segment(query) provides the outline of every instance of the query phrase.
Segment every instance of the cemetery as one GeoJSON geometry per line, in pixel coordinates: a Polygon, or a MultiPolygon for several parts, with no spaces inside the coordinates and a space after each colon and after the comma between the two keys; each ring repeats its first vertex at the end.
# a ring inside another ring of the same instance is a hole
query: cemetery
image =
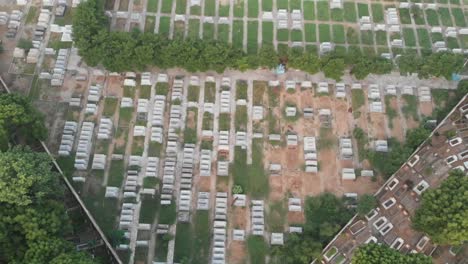
{"type": "MultiPolygon", "coordinates": [[[[320,74],[310,75],[295,69],[279,75],[272,70],[209,72],[189,72],[182,69],[141,68],[141,72],[113,72],[84,64],[73,42],[72,14],[81,1],[18,0],[12,9],[0,12],[0,28],[8,41],[19,44],[10,49],[13,55],[7,71],[12,74],[32,76],[29,97],[43,107],[49,105],[50,136],[46,143],[60,165],[70,172],[66,175],[124,263],[225,263],[266,263],[268,250],[284,246],[292,234],[302,234],[307,198],[329,192],[355,201],[364,194],[374,193],[384,183],[382,172],[374,168],[369,153],[389,153],[395,145],[404,143],[408,131],[417,128],[439,108],[439,94],[455,87],[454,81],[415,80],[415,76],[372,77],[364,80],[348,77],[337,81],[320,74]]],[[[453,0],[415,2],[330,0],[326,1],[294,0],[231,1],[199,0],[106,0],[105,13],[112,30],[129,32],[133,30],[164,35],[171,39],[184,38],[217,39],[255,55],[264,46],[271,46],[279,52],[295,47],[325,56],[331,51],[345,51],[356,46],[366,53],[394,59],[400,54],[424,54],[443,51],[465,54],[468,49],[468,27],[465,16],[465,3],[453,0]]],[[[338,250],[335,246],[325,254],[326,261],[337,258],[338,250]]]]}

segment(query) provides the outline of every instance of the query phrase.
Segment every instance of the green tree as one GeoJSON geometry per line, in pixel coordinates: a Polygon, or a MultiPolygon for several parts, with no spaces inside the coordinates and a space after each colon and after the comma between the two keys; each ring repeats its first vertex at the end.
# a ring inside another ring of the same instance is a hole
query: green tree
{"type": "Polygon", "coordinates": [[[320,256],[322,248],[321,244],[313,241],[310,239],[306,239],[302,236],[294,233],[292,233],[287,236],[287,241],[284,246],[280,247],[272,247],[272,256],[277,260],[276,263],[295,264],[308,264],[314,259],[320,256]]]}
{"type": "Polygon", "coordinates": [[[370,243],[359,247],[354,253],[352,260],[352,264],[432,264],[431,258],[420,253],[410,254],[405,255],[400,252],[385,245],[381,245],[373,243],[370,243]]]}
{"type": "Polygon", "coordinates": [[[32,152],[29,148],[15,147],[10,151],[4,152],[0,152],[0,202],[2,203],[20,206],[28,205],[34,202],[39,202],[47,199],[61,197],[63,190],[62,186],[59,182],[59,176],[55,173],[51,172],[51,161],[47,154],[32,152]]]}
{"type": "Polygon", "coordinates": [[[400,74],[405,76],[413,73],[417,73],[420,68],[423,64],[423,62],[421,58],[415,54],[406,54],[398,57],[396,61],[400,71],[400,74]]]}
{"type": "Polygon", "coordinates": [[[358,214],[362,216],[367,214],[368,213],[377,206],[377,201],[374,195],[365,194],[361,196],[360,196],[358,200],[357,211],[358,214]]]}
{"type": "Polygon", "coordinates": [[[50,261],[50,264],[97,264],[95,263],[97,262],[90,258],[91,257],[83,252],[77,252],[71,251],[69,252],[63,253],[57,256],[50,261]]]}
{"type": "Polygon", "coordinates": [[[44,125],[42,114],[33,107],[30,101],[27,97],[17,94],[0,94],[0,150],[5,150],[8,148],[10,141],[15,141],[20,135],[25,141],[30,141],[34,139],[42,140],[46,138],[47,130],[44,125]]]}
{"type": "Polygon", "coordinates": [[[416,211],[412,220],[414,228],[420,231],[427,233],[435,243],[446,245],[460,245],[468,240],[468,179],[462,171],[458,170],[454,170],[449,173],[448,178],[443,181],[439,188],[428,190],[423,193],[421,206],[416,211]]]}
{"type": "Polygon", "coordinates": [[[412,129],[407,131],[406,138],[406,145],[413,150],[414,150],[423,142],[429,137],[430,133],[430,131],[423,126],[420,126],[420,127],[412,129]]]}
{"type": "Polygon", "coordinates": [[[332,55],[328,55],[321,58],[321,68],[326,78],[331,78],[337,81],[340,81],[342,76],[343,76],[345,68],[345,63],[343,58],[333,57],[332,55]]]}
{"type": "Polygon", "coordinates": [[[262,46],[259,50],[258,59],[259,65],[263,66],[270,69],[274,68],[278,65],[279,61],[278,55],[277,54],[272,45],[262,45],[262,46]]]}
{"type": "Polygon", "coordinates": [[[24,49],[27,53],[32,47],[33,49],[33,45],[31,40],[21,38],[18,42],[17,46],[22,49],[24,49]]]}

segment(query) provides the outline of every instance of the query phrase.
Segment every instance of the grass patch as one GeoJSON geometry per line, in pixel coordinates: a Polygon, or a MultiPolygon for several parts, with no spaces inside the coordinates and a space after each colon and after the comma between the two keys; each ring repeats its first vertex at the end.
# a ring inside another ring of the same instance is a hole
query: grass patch
{"type": "Polygon", "coordinates": [[[376,37],[376,41],[378,45],[387,45],[387,35],[386,31],[378,31],[375,33],[376,37]]]}
{"type": "Polygon", "coordinates": [[[304,19],[307,20],[315,20],[315,1],[303,1],[303,5],[305,12],[303,12],[304,14],[304,19]]]}
{"type": "Polygon", "coordinates": [[[215,83],[213,82],[205,82],[204,93],[204,102],[216,103],[215,102],[216,90],[215,83]]]}
{"type": "Polygon", "coordinates": [[[334,136],[331,128],[320,127],[319,137],[317,141],[317,149],[320,150],[324,150],[332,148],[336,145],[337,141],[336,137],[334,136]]]}
{"type": "Polygon", "coordinates": [[[372,18],[375,24],[376,23],[380,23],[384,22],[384,12],[382,4],[378,3],[372,3],[371,6],[372,14],[372,18]]]}
{"type": "Polygon", "coordinates": [[[247,13],[248,13],[248,17],[252,18],[256,18],[258,17],[259,9],[259,5],[258,0],[250,0],[246,3],[248,4],[248,8],[247,13]]]}
{"type": "Polygon", "coordinates": [[[431,93],[433,101],[436,106],[440,108],[445,107],[446,103],[447,102],[449,98],[449,94],[448,90],[444,89],[431,89],[431,93]]]}
{"type": "Polygon", "coordinates": [[[352,99],[352,105],[353,115],[355,114],[353,113],[359,112],[359,110],[365,103],[365,98],[364,93],[362,89],[354,89],[351,91],[352,99]]]}
{"type": "Polygon", "coordinates": [[[160,157],[162,148],[162,144],[158,142],[153,142],[152,140],[149,144],[148,149],[148,156],[151,157],[160,157]]]}
{"type": "MultiPolygon", "coordinates": [[[[244,15],[244,1],[242,0],[235,0],[234,3],[234,8],[233,13],[234,17],[243,17],[244,15]]],[[[236,22],[235,20],[234,23],[236,22]]]]}
{"type": "Polygon", "coordinates": [[[329,3],[324,1],[319,1],[321,2],[316,2],[317,6],[317,19],[321,21],[326,21],[330,20],[329,3]]]}
{"type": "MultiPolygon", "coordinates": [[[[153,222],[159,207],[160,202],[157,195],[153,196],[149,195],[142,195],[142,200],[139,219],[139,222],[142,223],[152,224],[153,222]]],[[[153,177],[148,177],[144,179],[150,179],[157,179],[153,177]]]]}
{"type": "Polygon", "coordinates": [[[222,131],[229,131],[230,129],[230,114],[228,113],[223,113],[219,115],[219,130],[222,131]]]}
{"type": "Polygon", "coordinates": [[[215,8],[216,0],[205,0],[204,5],[204,15],[207,16],[214,16],[215,14],[215,8]]]}
{"type": "Polygon", "coordinates": [[[302,41],[302,31],[300,30],[292,30],[291,33],[291,41],[299,42],[302,41]]]}
{"type": "Polygon", "coordinates": [[[345,37],[344,26],[342,25],[334,25],[332,26],[333,38],[333,42],[335,43],[344,44],[346,40],[345,41],[345,37]]]}
{"type": "Polygon", "coordinates": [[[245,106],[239,105],[241,106],[237,106],[235,116],[235,127],[236,131],[246,131],[247,129],[248,115],[247,111],[247,107],[245,106]]]}
{"type": "Polygon", "coordinates": [[[448,36],[446,40],[447,44],[447,46],[450,50],[451,49],[459,48],[459,46],[457,38],[449,37],[448,36]]]}
{"type": "Polygon", "coordinates": [[[157,236],[156,245],[154,249],[155,260],[161,262],[166,262],[167,258],[168,248],[168,244],[172,237],[170,234],[166,234],[164,235],[155,235],[157,236]]]}
{"type": "Polygon", "coordinates": [[[393,120],[397,115],[397,111],[391,105],[391,100],[397,97],[393,96],[394,95],[386,95],[385,98],[385,106],[386,114],[388,118],[389,126],[391,128],[393,128],[393,120]]]}
{"type": "Polygon", "coordinates": [[[236,85],[236,100],[242,99],[247,100],[248,98],[247,94],[248,86],[247,81],[243,80],[237,80],[236,85]]]}
{"type": "Polygon", "coordinates": [[[427,30],[422,28],[418,28],[417,31],[419,43],[420,46],[427,49],[430,49],[432,45],[431,46],[431,42],[428,31],[427,30]]]}
{"type": "Polygon", "coordinates": [[[200,21],[196,19],[191,19],[189,20],[188,37],[191,38],[199,38],[200,21]]]}
{"type": "Polygon", "coordinates": [[[131,152],[133,156],[134,155],[140,156],[143,154],[144,146],[144,142],[145,138],[144,136],[142,137],[134,137],[133,139],[131,152]]]}
{"type": "Polygon", "coordinates": [[[187,4],[187,0],[176,0],[176,8],[175,10],[176,14],[185,14],[186,12],[187,4]]]}
{"type": "Polygon", "coordinates": [[[174,200],[173,200],[170,205],[161,205],[160,208],[159,219],[158,223],[161,224],[169,224],[169,225],[174,223],[176,219],[177,214],[176,209],[176,205],[174,200]]]}
{"type": "Polygon", "coordinates": [[[406,119],[407,118],[412,117],[414,121],[419,120],[418,111],[417,112],[418,106],[418,101],[416,96],[415,95],[411,95],[405,94],[403,95],[402,96],[403,101],[404,99],[405,104],[402,108],[402,111],[406,119]]]}
{"type": "Polygon", "coordinates": [[[455,25],[459,27],[465,27],[466,25],[465,17],[464,16],[463,12],[461,8],[452,8],[451,11],[455,21],[455,25]]]}
{"type": "Polygon", "coordinates": [[[361,42],[366,45],[373,45],[374,43],[374,38],[373,40],[374,35],[372,31],[361,31],[361,42]]]}
{"type": "Polygon", "coordinates": [[[230,42],[229,41],[229,25],[223,24],[218,24],[218,32],[217,39],[226,43],[230,42]]]}
{"type": "Polygon", "coordinates": [[[144,86],[140,86],[139,91],[139,98],[142,99],[148,99],[148,101],[151,97],[151,86],[146,85],[144,86]]]}
{"type": "MultiPolygon", "coordinates": [[[[227,5],[222,3],[223,2],[219,2],[219,8],[218,13],[219,17],[227,17],[229,16],[230,8],[229,2],[227,5]]],[[[220,25],[219,23],[218,26],[220,25]]]]}
{"type": "Polygon", "coordinates": [[[444,37],[443,37],[442,33],[431,33],[432,41],[434,43],[438,41],[444,41],[444,37]]]}
{"type": "Polygon", "coordinates": [[[274,0],[262,0],[262,10],[265,11],[272,11],[273,1],[274,0]]]}
{"type": "Polygon", "coordinates": [[[193,242],[193,252],[197,252],[193,256],[192,262],[190,263],[197,264],[204,264],[209,262],[210,250],[209,252],[211,241],[211,231],[210,222],[209,211],[197,210],[194,216],[194,232],[193,237],[189,240],[193,242]]]}
{"type": "Polygon", "coordinates": [[[261,236],[252,236],[252,235],[247,238],[247,246],[249,255],[250,263],[261,264],[267,263],[266,262],[266,256],[268,253],[268,246],[263,237],[261,236]]]}
{"type": "Polygon", "coordinates": [[[188,93],[187,98],[189,102],[198,102],[199,98],[199,94],[200,88],[199,86],[190,85],[188,88],[188,93]]]}
{"type": "Polygon", "coordinates": [[[401,24],[411,24],[411,18],[410,11],[409,9],[401,8],[399,10],[400,20],[401,24]]]}
{"type": "Polygon", "coordinates": [[[437,11],[432,9],[426,9],[425,11],[427,23],[431,26],[439,26],[440,24],[438,16],[437,11]]]}
{"type": "Polygon", "coordinates": [[[131,107],[129,108],[120,108],[119,113],[119,123],[118,121],[119,127],[128,127],[132,118],[133,110],[133,108],[131,107]]]}
{"type": "Polygon", "coordinates": [[[214,24],[212,23],[204,23],[203,26],[203,39],[214,39],[214,24]]]}
{"type": "Polygon", "coordinates": [[[262,42],[265,43],[269,44],[273,42],[273,22],[262,22],[262,42]]]}
{"type": "Polygon", "coordinates": [[[248,176],[249,184],[247,190],[252,198],[264,198],[268,196],[269,192],[269,184],[268,177],[264,171],[263,150],[263,139],[252,139],[252,164],[248,166],[248,170],[249,174],[248,176]]]}
{"type": "Polygon", "coordinates": [[[27,24],[32,24],[36,22],[36,18],[38,17],[37,9],[38,8],[34,6],[30,6],[25,22],[27,24]]]}
{"type": "Polygon", "coordinates": [[[264,94],[267,88],[267,82],[263,81],[253,81],[253,105],[262,105],[264,104],[263,99],[264,94]]]}
{"type": "Polygon", "coordinates": [[[156,0],[148,0],[147,5],[147,11],[150,12],[157,12],[158,6],[158,2],[160,1],[156,0]]]}
{"type": "Polygon", "coordinates": [[[368,16],[370,15],[368,7],[368,6],[367,2],[366,4],[362,3],[358,3],[357,5],[358,11],[358,16],[359,18],[364,16],[368,16]]]}
{"type": "Polygon", "coordinates": [[[118,214],[118,200],[114,199],[104,198],[105,191],[105,187],[101,187],[96,193],[92,192],[88,192],[83,196],[83,200],[86,205],[87,209],[90,211],[94,218],[108,238],[109,238],[115,226],[115,221],[118,214]]]}
{"type": "Polygon", "coordinates": [[[343,9],[337,8],[335,8],[331,10],[331,19],[334,21],[343,21],[344,15],[343,13],[343,9]]]}
{"type": "MultiPolygon", "coordinates": [[[[173,0],[161,0],[161,13],[163,13],[170,14],[172,11],[173,0]]],[[[168,19],[170,19],[169,17],[168,19]]],[[[162,17],[161,18],[162,20],[162,17]]]]}
{"type": "Polygon", "coordinates": [[[109,170],[109,176],[107,186],[111,186],[120,188],[122,185],[124,178],[124,161],[122,160],[112,160],[111,163],[109,170]]]}
{"type": "Polygon", "coordinates": [[[356,6],[355,2],[344,2],[343,7],[344,7],[343,9],[347,11],[345,12],[344,13],[344,20],[348,22],[356,22],[357,20],[356,6]]]}
{"type": "Polygon", "coordinates": [[[243,48],[243,25],[244,25],[243,21],[233,21],[232,37],[233,35],[232,43],[234,47],[241,49],[243,48]],[[235,36],[237,37],[234,37],[235,36]]]}
{"type": "Polygon", "coordinates": [[[357,143],[358,151],[358,155],[359,161],[361,161],[365,159],[367,155],[366,146],[368,142],[368,137],[366,133],[361,128],[357,127],[353,129],[353,136],[355,139],[357,143]]]}
{"type": "Polygon", "coordinates": [[[175,262],[180,263],[185,259],[190,259],[192,254],[193,246],[193,231],[190,223],[177,223],[177,229],[175,238],[174,259],[175,262]]]}
{"type": "Polygon", "coordinates": [[[319,28],[319,38],[320,42],[330,42],[331,40],[330,29],[330,25],[326,24],[320,24],[318,30],[319,28]]]}
{"type": "Polygon", "coordinates": [[[451,26],[453,25],[449,9],[444,7],[439,7],[437,11],[439,15],[441,22],[443,26],[451,26]]]}
{"type": "Polygon", "coordinates": [[[288,211],[284,200],[279,200],[281,201],[271,202],[269,205],[269,209],[266,215],[266,219],[268,227],[268,231],[271,232],[276,232],[283,233],[284,231],[284,227],[286,222],[286,218],[288,211]]]}
{"type": "Polygon", "coordinates": [[[314,24],[306,23],[305,26],[305,41],[308,42],[316,42],[316,25],[314,24]]]}
{"type": "Polygon", "coordinates": [[[203,116],[202,127],[203,130],[213,130],[213,116],[212,114],[208,112],[204,112],[203,116]]]}
{"type": "Polygon", "coordinates": [[[289,39],[289,30],[287,29],[278,29],[277,32],[277,40],[280,41],[288,41],[289,39]]]}
{"type": "Polygon", "coordinates": [[[159,182],[159,179],[155,177],[145,177],[143,180],[143,188],[155,188],[159,182]]]}
{"type": "Polygon", "coordinates": [[[155,29],[155,16],[146,16],[144,31],[146,32],[153,33],[155,29]]]}
{"type": "Polygon", "coordinates": [[[169,85],[168,83],[160,82],[161,83],[157,83],[155,87],[156,91],[155,92],[156,95],[162,95],[167,96],[169,91],[169,85]]]}
{"type": "Polygon", "coordinates": [[[416,40],[414,32],[415,31],[411,28],[403,28],[403,35],[406,47],[407,46],[413,47],[416,46],[416,40]]]}
{"type": "Polygon", "coordinates": [[[185,23],[181,21],[175,21],[173,27],[173,39],[182,39],[184,38],[185,30],[185,23]]]}
{"type": "Polygon", "coordinates": [[[160,17],[160,20],[159,29],[158,33],[165,36],[169,36],[170,26],[170,18],[168,17],[160,17]]]}
{"type": "Polygon", "coordinates": [[[107,97],[104,99],[104,103],[103,116],[108,117],[112,117],[114,114],[117,108],[118,103],[118,99],[116,98],[107,97]]]}
{"type": "Polygon", "coordinates": [[[256,21],[248,21],[247,30],[247,52],[250,54],[255,54],[257,53],[258,45],[258,39],[257,41],[258,33],[258,22],[256,21]]]}

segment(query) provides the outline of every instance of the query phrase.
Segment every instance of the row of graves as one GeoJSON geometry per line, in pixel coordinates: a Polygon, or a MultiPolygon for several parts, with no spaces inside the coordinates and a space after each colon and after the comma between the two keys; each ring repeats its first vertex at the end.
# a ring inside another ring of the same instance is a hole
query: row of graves
{"type": "Polygon", "coordinates": [[[21,21],[23,17],[23,12],[19,10],[13,10],[9,13],[5,12],[4,11],[0,12],[0,26],[4,26],[6,25],[8,30],[7,31],[5,36],[8,38],[15,38],[19,29],[21,25],[21,21]]]}

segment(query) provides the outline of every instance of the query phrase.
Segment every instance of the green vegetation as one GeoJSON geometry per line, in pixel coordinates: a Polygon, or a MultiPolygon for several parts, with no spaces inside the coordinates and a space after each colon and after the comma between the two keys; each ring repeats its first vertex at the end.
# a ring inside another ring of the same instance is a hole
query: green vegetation
{"type": "Polygon", "coordinates": [[[238,80],[236,84],[236,98],[237,100],[242,99],[247,100],[247,89],[248,91],[247,81],[243,80],[238,80]]]}
{"type": "Polygon", "coordinates": [[[344,12],[344,17],[345,21],[350,22],[355,22],[357,21],[356,8],[356,3],[354,2],[344,2],[343,7],[346,12],[344,12]]]}
{"type": "Polygon", "coordinates": [[[402,107],[402,111],[404,115],[407,119],[411,117],[414,119],[412,120],[419,120],[418,111],[418,105],[419,105],[417,97],[414,95],[403,94],[402,97],[405,103],[406,104],[402,107]]]}
{"type": "Polygon", "coordinates": [[[331,128],[329,128],[321,127],[320,129],[319,136],[317,140],[317,149],[320,150],[324,150],[332,148],[336,145],[337,141],[336,137],[335,137],[331,128]]]}
{"type": "Polygon", "coordinates": [[[362,89],[354,89],[351,91],[352,99],[352,106],[353,112],[358,111],[362,107],[360,106],[364,106],[365,102],[365,97],[364,93],[362,89]]]}
{"type": "Polygon", "coordinates": [[[431,240],[438,244],[447,245],[460,245],[468,240],[468,227],[466,222],[468,210],[468,206],[466,202],[466,194],[468,191],[468,179],[463,171],[457,170],[451,170],[449,174],[448,178],[444,180],[438,188],[425,191],[422,195],[422,201],[421,205],[416,211],[412,219],[414,227],[418,230],[424,232],[430,236],[431,240]]]}
{"type": "Polygon", "coordinates": [[[357,211],[358,214],[362,216],[366,215],[367,214],[378,205],[377,200],[375,197],[375,196],[369,194],[365,194],[361,196],[360,196],[358,200],[357,211]]]}
{"type": "Polygon", "coordinates": [[[385,95],[385,106],[386,114],[388,118],[389,126],[391,129],[393,126],[393,119],[398,116],[396,109],[394,109],[391,105],[391,100],[397,97],[393,96],[394,95],[385,95]]]}
{"type": "Polygon", "coordinates": [[[307,12],[304,12],[304,19],[307,20],[315,20],[315,1],[303,1],[304,10],[307,10],[307,12]]]}
{"type": "Polygon", "coordinates": [[[150,142],[148,148],[148,156],[151,157],[160,157],[161,154],[162,144],[157,142],[150,142]]]}
{"type": "Polygon", "coordinates": [[[143,188],[155,188],[159,181],[160,180],[156,177],[145,177],[143,180],[143,188]]]}
{"type": "Polygon", "coordinates": [[[247,239],[247,245],[249,256],[250,262],[253,263],[258,264],[262,264],[266,263],[266,256],[268,253],[268,245],[265,241],[263,237],[259,236],[249,236],[247,239]]]}
{"type": "Polygon", "coordinates": [[[112,160],[111,163],[109,171],[109,176],[107,186],[111,186],[120,188],[123,182],[124,178],[124,164],[123,160],[112,160]]]}
{"type": "Polygon", "coordinates": [[[199,94],[200,88],[199,86],[195,86],[191,85],[188,87],[188,91],[187,100],[190,102],[198,102],[199,98],[199,94]]]}
{"type": "Polygon", "coordinates": [[[73,243],[64,239],[74,233],[74,228],[79,228],[76,217],[70,219],[63,203],[65,199],[65,189],[58,174],[52,171],[52,163],[47,153],[35,153],[28,147],[18,146],[0,153],[0,216],[0,223],[2,227],[0,263],[50,263],[54,264],[65,263],[79,263],[88,264],[97,263],[86,253],[76,251],[73,243]]]}
{"type": "Polygon", "coordinates": [[[443,26],[453,26],[451,15],[449,9],[445,7],[440,7],[437,9],[438,15],[439,13],[440,20],[443,26]]]}
{"type": "Polygon", "coordinates": [[[215,102],[216,90],[215,83],[213,82],[205,82],[204,93],[204,101],[207,102],[213,103],[215,102]]]}
{"type": "Polygon", "coordinates": [[[161,224],[173,224],[175,221],[177,216],[176,205],[174,201],[172,201],[170,205],[161,205],[160,208],[159,215],[159,219],[158,223],[161,224]]]}
{"type": "Polygon", "coordinates": [[[192,263],[197,264],[203,264],[209,262],[209,258],[210,252],[209,253],[211,238],[211,230],[210,226],[211,224],[209,215],[209,211],[203,211],[197,210],[197,211],[194,217],[194,237],[190,238],[191,241],[193,241],[193,252],[196,252],[196,254],[193,254],[192,263]]]}
{"type": "Polygon", "coordinates": [[[266,216],[266,219],[268,227],[268,231],[273,232],[278,232],[282,233],[284,231],[284,227],[286,222],[286,218],[288,211],[284,200],[278,200],[280,201],[276,201],[269,204],[269,208],[268,212],[266,216]]]}
{"type": "Polygon", "coordinates": [[[358,10],[358,17],[367,16],[369,16],[370,15],[368,7],[368,4],[367,3],[363,4],[365,3],[359,3],[357,4],[358,10]]]}
{"type": "Polygon", "coordinates": [[[315,197],[307,197],[305,201],[305,223],[303,227],[303,234],[289,234],[284,246],[280,248],[275,248],[272,252],[272,256],[278,263],[295,264],[299,263],[304,264],[309,263],[315,258],[319,258],[323,247],[328,244],[338,231],[351,219],[353,212],[346,208],[342,200],[330,193],[324,193],[315,197]]]}
{"type": "Polygon", "coordinates": [[[432,262],[431,258],[421,253],[404,254],[397,250],[391,248],[386,245],[384,245],[373,243],[368,243],[370,244],[361,245],[355,252],[352,259],[352,264],[373,264],[388,263],[411,264],[431,264],[432,262]]]}
{"type": "Polygon", "coordinates": [[[17,94],[8,94],[4,93],[0,95],[0,150],[7,150],[14,142],[18,142],[32,143],[37,141],[35,140],[45,140],[47,136],[47,130],[44,124],[44,118],[41,112],[36,110],[28,97],[17,94]]]}
{"type": "Polygon", "coordinates": [[[37,7],[35,6],[30,6],[25,22],[26,24],[30,24],[34,23],[36,18],[37,18],[37,7]]]}
{"type": "Polygon", "coordinates": [[[358,152],[359,160],[361,161],[365,159],[367,154],[366,150],[366,146],[368,143],[368,137],[364,130],[358,127],[355,127],[353,131],[353,136],[356,140],[358,147],[358,152]]]}
{"type": "MultiPolygon", "coordinates": [[[[167,68],[182,67],[191,72],[214,70],[221,73],[228,68],[243,70],[255,69],[261,66],[271,67],[271,65],[260,65],[260,61],[266,61],[259,56],[272,55],[268,53],[246,54],[242,51],[243,38],[235,38],[232,46],[225,42],[192,38],[184,39],[177,38],[170,40],[166,37],[170,22],[168,17],[161,17],[160,22],[160,34],[141,33],[137,31],[127,32],[111,31],[107,30],[107,19],[98,0],[90,0],[80,4],[75,13],[73,23],[75,44],[79,49],[83,60],[90,66],[101,64],[108,70],[120,72],[138,69],[143,69],[148,66],[156,66],[160,68],[167,68]]],[[[419,59],[423,64],[417,63],[411,66],[412,72],[419,72],[421,78],[428,78],[432,76],[442,76],[450,80],[451,73],[459,71],[463,64],[463,55],[449,53],[435,53],[419,59]]],[[[356,62],[347,58],[346,54],[339,54],[335,52],[320,58],[321,64],[321,69],[327,77],[339,80],[343,74],[345,66],[352,67],[356,62]]],[[[319,20],[329,21],[329,7],[327,2],[317,2],[319,20]]],[[[330,25],[320,24],[319,29],[321,42],[330,40],[330,25]]],[[[233,36],[243,36],[243,21],[233,21],[233,36]]],[[[369,14],[368,5],[359,3],[358,7],[360,16],[369,14]]],[[[234,14],[239,15],[236,10],[243,10],[243,2],[238,2],[235,6],[234,14]]],[[[373,61],[376,54],[372,54],[365,57],[365,61],[373,61]]],[[[403,54],[398,61],[403,61],[412,54],[403,54]]],[[[163,0],[163,7],[167,1],[172,4],[172,0],[163,0]]],[[[372,67],[370,73],[375,73],[372,67]]],[[[409,72],[403,69],[403,73],[409,72]]]]}
{"type": "Polygon", "coordinates": [[[382,4],[376,3],[372,3],[371,6],[372,14],[372,18],[374,22],[375,23],[379,23],[384,22],[384,12],[382,4]]]}
{"type": "MultiPolygon", "coordinates": [[[[142,223],[152,224],[153,222],[159,207],[160,202],[158,198],[158,196],[142,195],[142,200],[139,219],[139,222],[142,223]]],[[[152,177],[148,177],[144,179],[157,179],[152,177]]]]}
{"type": "Polygon", "coordinates": [[[158,6],[158,2],[160,1],[156,0],[148,0],[147,5],[147,11],[150,12],[157,12],[158,6]]]}
{"type": "Polygon", "coordinates": [[[155,93],[157,95],[162,95],[167,96],[169,91],[169,84],[167,83],[161,82],[156,84],[155,89],[156,90],[155,93]]]}
{"type": "Polygon", "coordinates": [[[184,262],[190,259],[192,254],[193,246],[193,231],[190,223],[177,223],[177,230],[175,238],[174,259],[175,262],[180,263],[184,262]]]}
{"type": "Polygon", "coordinates": [[[228,113],[223,113],[219,115],[219,130],[222,131],[229,131],[230,129],[230,114],[228,113]]]}
{"type": "Polygon", "coordinates": [[[241,105],[236,107],[235,120],[235,127],[236,131],[247,131],[248,115],[247,110],[247,106],[243,106],[241,105]]]}
{"type": "Polygon", "coordinates": [[[407,46],[412,47],[416,46],[416,40],[414,32],[415,31],[411,28],[403,28],[403,35],[405,43],[407,46]]]}
{"type": "Polygon", "coordinates": [[[139,98],[144,99],[150,99],[151,95],[151,86],[142,86],[140,87],[139,88],[139,98]]]}

